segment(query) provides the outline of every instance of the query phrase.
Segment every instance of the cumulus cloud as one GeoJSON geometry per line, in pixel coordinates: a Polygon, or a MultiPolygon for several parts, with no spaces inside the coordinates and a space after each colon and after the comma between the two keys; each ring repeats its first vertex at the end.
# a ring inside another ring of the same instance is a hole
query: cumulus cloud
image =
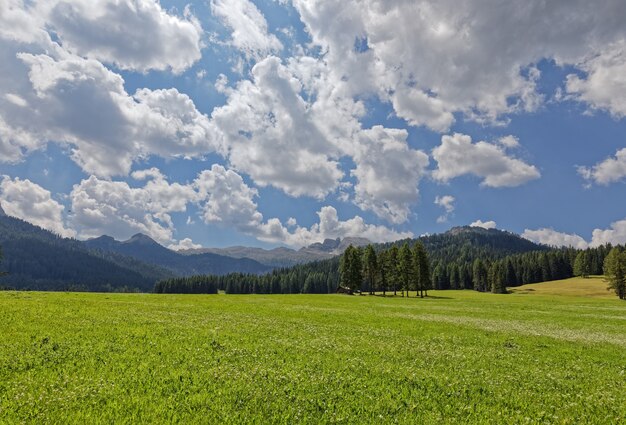
{"type": "MultiPolygon", "coordinates": [[[[174,89],[158,90],[138,89],[134,95],[127,93],[121,76],[105,67],[100,61],[105,51],[115,56],[115,49],[109,48],[121,31],[125,36],[120,48],[147,50],[144,44],[158,45],[160,25],[181,25],[183,33],[187,24],[168,15],[154,2],[96,2],[93,9],[85,10],[86,2],[63,3],[59,2],[25,4],[16,0],[11,0],[7,13],[0,14],[0,72],[4,76],[0,82],[0,92],[6,93],[0,99],[0,145],[1,161],[17,162],[32,151],[40,149],[50,141],[70,145],[73,159],[88,173],[107,177],[129,173],[133,160],[153,155],[168,157],[197,157],[219,149],[219,140],[208,117],[198,112],[190,98],[174,89]],[[96,30],[102,39],[82,40],[92,47],[71,49],[72,43],[62,41],[62,35],[48,19],[58,7],[63,8],[77,25],[86,25],[85,20],[97,28],[102,24],[100,13],[118,13],[117,8],[131,8],[136,15],[154,29],[128,43],[125,20],[116,21],[111,31],[96,30]],[[5,24],[14,31],[4,31],[5,24]],[[25,27],[20,30],[14,21],[25,27]],[[49,32],[56,34],[54,42],[49,32]]],[[[160,56],[143,57],[130,52],[130,56],[146,60],[144,70],[152,66],[182,69],[186,61],[171,62],[160,56]]],[[[168,42],[177,43],[173,28],[165,31],[168,42]]],[[[123,67],[123,58],[111,62],[123,67]]]]}
{"type": "Polygon", "coordinates": [[[107,234],[118,239],[125,239],[137,232],[145,233],[161,243],[182,249],[193,246],[192,242],[184,239],[176,243],[174,238],[175,230],[171,213],[185,212],[189,204],[197,204],[201,210],[201,217],[205,223],[218,224],[264,241],[295,246],[303,246],[329,238],[353,236],[365,237],[377,242],[384,242],[413,236],[410,232],[398,232],[381,225],[367,224],[359,215],[345,221],[339,220],[336,209],[327,205],[318,211],[319,221],[309,228],[298,226],[295,220],[288,220],[285,226],[278,218],[265,219],[259,211],[255,200],[259,192],[246,184],[241,175],[218,164],[214,164],[211,168],[200,172],[194,181],[186,184],[172,183],[156,168],[136,171],[131,174],[133,179],[144,184],[134,188],[126,182],[105,180],[92,176],[75,185],[70,195],[72,207],[71,223],[82,239],[107,234]]]}
{"type": "Polygon", "coordinates": [[[63,236],[68,237],[75,237],[74,231],[66,227],[63,218],[64,206],[52,198],[51,192],[36,184],[27,179],[22,180],[19,178],[12,179],[7,176],[2,176],[0,183],[0,200],[2,207],[7,215],[13,216],[19,218],[63,236]]]}
{"type": "Polygon", "coordinates": [[[95,237],[105,234],[121,240],[139,232],[146,234],[163,244],[169,244],[173,241],[174,227],[171,217],[172,212],[184,212],[188,203],[196,199],[196,194],[191,187],[177,183],[169,183],[157,168],[133,173],[133,179],[146,182],[142,187],[131,187],[127,182],[105,180],[92,176],[75,185],[70,195],[72,205],[71,224],[81,238],[95,237]]]}
{"type": "Polygon", "coordinates": [[[319,121],[314,118],[309,105],[299,94],[303,88],[300,82],[281,62],[278,57],[269,57],[258,63],[252,68],[252,80],[243,80],[230,92],[226,105],[215,109],[212,115],[214,122],[223,133],[229,148],[229,160],[234,168],[247,174],[260,186],[272,185],[293,196],[305,195],[322,198],[337,187],[343,174],[337,161],[338,149],[328,138],[320,127],[319,121]]]}
{"type": "Polygon", "coordinates": [[[231,39],[229,43],[241,51],[249,58],[259,59],[264,57],[271,53],[276,52],[281,50],[283,46],[276,36],[268,33],[267,21],[263,15],[253,3],[247,0],[213,0],[210,2],[212,13],[223,21],[225,25],[232,30],[231,39]]]}
{"type": "Polygon", "coordinates": [[[39,7],[44,16],[47,26],[52,29],[68,51],[84,57],[91,58],[107,63],[115,64],[118,68],[143,72],[150,70],[171,70],[177,74],[188,68],[201,57],[201,43],[202,29],[197,20],[187,11],[185,17],[174,16],[166,12],[156,0],[62,0],[49,2],[49,7],[39,7]]]}
{"type": "Polygon", "coordinates": [[[483,179],[481,185],[491,187],[511,187],[518,186],[540,177],[540,173],[535,167],[515,158],[508,156],[499,146],[482,141],[473,144],[470,136],[456,133],[451,136],[447,135],[443,136],[441,145],[433,149],[433,158],[437,161],[438,167],[433,173],[433,177],[438,181],[445,182],[462,175],[471,174],[483,179]]]}
{"type": "Polygon", "coordinates": [[[13,58],[9,56],[1,67],[8,65],[22,73],[12,73],[6,82],[9,86],[21,88],[21,98],[29,104],[27,108],[10,101],[0,105],[0,117],[5,116],[7,120],[0,120],[0,135],[5,134],[0,149],[8,151],[10,159],[19,160],[24,152],[40,148],[48,140],[71,144],[73,160],[87,173],[108,177],[127,174],[135,158],[153,155],[168,157],[187,157],[200,156],[208,152],[221,150],[220,142],[208,117],[198,112],[190,98],[174,89],[156,90],[140,89],[132,96],[125,91],[123,79],[103,66],[100,62],[75,56],[54,57],[44,54],[22,53],[13,58]],[[12,79],[18,80],[14,86],[12,79]]]}
{"type": "Polygon", "coordinates": [[[496,222],[491,220],[492,221],[488,221],[476,220],[470,224],[470,227],[480,227],[486,229],[495,229],[497,226],[496,222]]]}
{"type": "Polygon", "coordinates": [[[611,87],[623,93],[623,50],[601,59],[593,59],[604,46],[622,43],[626,34],[626,10],[620,0],[605,1],[601,7],[583,0],[567,1],[508,3],[478,2],[469,0],[417,1],[374,1],[350,0],[339,2],[328,2],[317,0],[293,0],[294,4],[314,44],[320,47],[340,78],[345,77],[356,91],[376,94],[381,100],[391,102],[396,114],[412,125],[423,125],[444,133],[454,121],[453,113],[462,113],[467,118],[485,122],[507,122],[503,115],[516,112],[535,110],[543,101],[535,86],[540,74],[535,65],[543,58],[551,59],[560,64],[571,64],[589,71],[588,78],[583,78],[568,85],[569,90],[580,94],[581,99],[603,106],[612,101],[611,110],[622,110],[623,105],[618,105],[626,96],[607,96],[611,87]],[[598,81],[604,85],[596,96],[591,96],[598,81]],[[355,40],[360,40],[363,48],[355,49],[355,40]]]}
{"type": "Polygon", "coordinates": [[[550,228],[543,228],[535,230],[526,229],[521,236],[533,242],[550,246],[563,247],[572,247],[578,249],[583,249],[587,248],[589,244],[580,236],[576,234],[569,234],[556,231],[550,228]]]}
{"type": "Polygon", "coordinates": [[[599,163],[591,167],[587,167],[581,166],[577,168],[579,174],[589,182],[594,182],[597,184],[606,185],[623,180],[626,175],[626,148],[617,151],[614,158],[610,157],[599,163]]]}
{"type": "Polygon", "coordinates": [[[355,203],[364,210],[371,210],[378,216],[392,223],[402,223],[407,221],[410,211],[410,206],[418,200],[418,184],[424,174],[429,162],[428,156],[423,152],[409,148],[406,139],[408,135],[407,130],[393,129],[387,129],[380,126],[376,126],[371,129],[362,131],[359,135],[359,142],[355,147],[356,151],[353,157],[357,167],[352,173],[358,180],[354,187],[355,197],[355,203]]]}
{"type": "Polygon", "coordinates": [[[593,230],[592,235],[592,239],[589,245],[593,247],[605,244],[610,243],[614,245],[619,244],[626,244],[626,219],[622,219],[612,223],[609,229],[597,229],[593,230]]]}
{"type": "Polygon", "coordinates": [[[591,55],[577,66],[587,74],[583,77],[573,73],[567,76],[566,91],[575,99],[586,102],[593,109],[605,110],[618,119],[626,116],[626,40],[623,39],[609,45],[595,54],[591,55]]]}
{"type": "Polygon", "coordinates": [[[515,148],[519,147],[519,140],[516,136],[512,135],[508,135],[498,139],[497,142],[499,144],[506,148],[515,148]]]}
{"type": "Polygon", "coordinates": [[[454,204],[455,198],[450,195],[446,195],[442,196],[436,196],[434,204],[444,208],[445,212],[444,214],[437,218],[437,223],[442,223],[447,222],[450,215],[454,212],[455,208],[454,204]]]}
{"type": "Polygon", "coordinates": [[[342,238],[352,236],[364,237],[376,242],[385,242],[413,236],[410,232],[397,232],[384,226],[368,224],[359,216],[343,221],[339,219],[336,209],[331,206],[322,207],[318,213],[319,221],[309,228],[298,226],[295,220],[288,220],[286,227],[276,217],[265,220],[262,214],[258,211],[255,199],[258,195],[257,191],[247,185],[239,174],[215,163],[210,170],[203,171],[193,183],[203,212],[202,216],[206,223],[215,223],[234,228],[243,233],[253,236],[262,241],[285,244],[300,247],[329,238],[342,238]]]}
{"type": "Polygon", "coordinates": [[[196,249],[202,248],[202,245],[193,243],[192,239],[188,238],[184,238],[177,243],[175,244],[170,244],[168,247],[169,249],[177,251],[183,250],[196,249]]]}

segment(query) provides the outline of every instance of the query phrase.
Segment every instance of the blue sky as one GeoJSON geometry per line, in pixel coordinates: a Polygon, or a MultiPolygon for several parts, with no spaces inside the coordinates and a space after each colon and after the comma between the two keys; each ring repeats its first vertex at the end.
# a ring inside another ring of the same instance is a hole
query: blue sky
{"type": "Polygon", "coordinates": [[[626,242],[625,176],[626,166],[626,10],[619,0],[604,2],[602,9],[583,1],[527,2],[523,5],[470,1],[419,2],[219,0],[194,2],[139,0],[26,2],[10,0],[0,18],[0,151],[0,200],[5,211],[61,234],[82,239],[108,234],[122,240],[140,231],[173,248],[241,245],[298,247],[330,237],[363,236],[377,242],[444,231],[453,226],[470,224],[509,230],[541,243],[581,246],[626,242]]]}

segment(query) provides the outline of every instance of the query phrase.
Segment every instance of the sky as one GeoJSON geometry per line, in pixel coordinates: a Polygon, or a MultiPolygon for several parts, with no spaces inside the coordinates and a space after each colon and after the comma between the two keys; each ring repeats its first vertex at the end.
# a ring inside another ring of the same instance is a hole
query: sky
{"type": "Polygon", "coordinates": [[[607,243],[626,243],[626,7],[623,0],[484,1],[474,0],[407,1],[237,0],[168,1],[140,0],[0,0],[0,202],[5,212],[68,237],[86,239],[106,234],[123,241],[139,231],[174,249],[239,245],[300,247],[329,238],[356,236],[380,242],[444,231],[454,226],[468,225],[512,231],[538,243],[581,248],[607,243]]]}

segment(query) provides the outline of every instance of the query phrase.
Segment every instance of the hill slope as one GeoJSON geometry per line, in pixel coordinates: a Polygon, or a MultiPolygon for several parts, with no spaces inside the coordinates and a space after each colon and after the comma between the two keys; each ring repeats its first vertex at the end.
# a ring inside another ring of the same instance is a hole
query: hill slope
{"type": "Polygon", "coordinates": [[[510,292],[517,294],[526,294],[556,296],[574,296],[600,298],[615,299],[615,293],[607,289],[607,283],[602,276],[592,276],[588,278],[576,277],[568,279],[559,280],[523,285],[515,288],[511,288],[510,292]]]}
{"type": "Polygon", "coordinates": [[[0,217],[0,243],[4,258],[1,264],[2,270],[7,271],[10,275],[0,278],[0,285],[22,288],[46,290],[63,290],[70,289],[79,290],[106,291],[120,289],[125,287],[143,290],[150,290],[154,282],[161,279],[172,277],[172,273],[164,269],[143,263],[137,260],[112,253],[92,252],[79,241],[61,237],[39,227],[19,219],[4,215],[0,217]]]}
{"type": "Polygon", "coordinates": [[[486,229],[478,227],[462,226],[464,227],[455,227],[444,233],[419,237],[433,261],[454,261],[459,263],[472,262],[477,258],[494,260],[515,254],[520,254],[533,251],[542,251],[549,250],[548,247],[534,243],[516,234],[496,229],[486,229]]]}

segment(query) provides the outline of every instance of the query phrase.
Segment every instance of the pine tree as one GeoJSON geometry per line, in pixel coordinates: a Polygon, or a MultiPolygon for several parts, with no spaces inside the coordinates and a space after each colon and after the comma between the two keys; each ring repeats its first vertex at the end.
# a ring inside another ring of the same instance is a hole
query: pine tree
{"type": "MultiPolygon", "coordinates": [[[[2,262],[3,256],[2,249],[0,246],[0,263],[2,262]]],[[[0,277],[7,275],[7,273],[2,271],[0,271],[0,277]]]]}
{"type": "Polygon", "coordinates": [[[506,286],[503,281],[504,277],[503,268],[502,264],[499,262],[494,262],[491,266],[489,272],[489,279],[491,286],[491,293],[506,293],[506,286]]]}
{"type": "Polygon", "coordinates": [[[379,273],[379,269],[378,260],[376,253],[372,245],[370,243],[366,248],[364,252],[363,261],[363,272],[367,279],[369,287],[369,291],[370,295],[374,294],[376,284],[376,280],[379,273]]]}
{"type": "Polygon", "coordinates": [[[574,266],[574,276],[580,276],[584,278],[588,278],[590,273],[590,261],[589,254],[586,250],[578,253],[575,259],[574,266]]]}
{"type": "Polygon", "coordinates": [[[389,282],[393,290],[394,296],[398,295],[397,294],[397,289],[400,282],[399,270],[398,266],[399,250],[397,246],[393,245],[388,252],[388,259],[389,265],[388,270],[389,282]]]}
{"type": "Polygon", "coordinates": [[[359,249],[350,245],[345,251],[340,260],[340,281],[342,286],[354,292],[358,287],[359,288],[362,282],[362,270],[361,253],[359,249]]]}
{"type": "Polygon", "coordinates": [[[387,288],[388,283],[389,265],[389,251],[384,250],[379,253],[378,258],[378,268],[380,280],[380,289],[385,297],[387,288]]]}
{"type": "Polygon", "coordinates": [[[400,280],[400,288],[402,292],[403,298],[405,290],[408,298],[408,293],[410,286],[412,276],[413,264],[412,257],[412,253],[408,244],[409,243],[405,243],[399,251],[398,258],[398,273],[400,280]]]}
{"type": "Polygon", "coordinates": [[[626,252],[622,252],[619,248],[615,247],[609,253],[606,257],[603,264],[604,273],[609,285],[609,289],[613,289],[620,299],[626,299],[626,252]]]}
{"type": "Polygon", "coordinates": [[[484,264],[480,259],[476,259],[473,264],[473,286],[475,290],[483,292],[486,290],[488,277],[488,272],[484,264]]]}
{"type": "Polygon", "coordinates": [[[430,266],[429,259],[427,254],[422,243],[418,241],[414,247],[414,253],[416,265],[417,279],[417,288],[419,291],[420,297],[424,298],[424,292],[431,288],[432,284],[430,266]]]}

